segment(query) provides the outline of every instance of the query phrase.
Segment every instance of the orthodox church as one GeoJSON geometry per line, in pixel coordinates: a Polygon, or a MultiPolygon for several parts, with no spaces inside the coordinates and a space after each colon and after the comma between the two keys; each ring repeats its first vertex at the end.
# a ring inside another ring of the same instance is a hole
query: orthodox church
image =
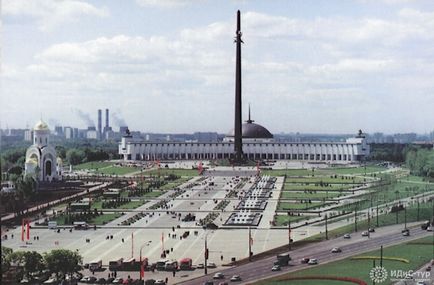
{"type": "Polygon", "coordinates": [[[33,129],[34,136],[33,137],[33,145],[28,148],[26,153],[25,170],[25,175],[33,176],[39,181],[47,181],[49,182],[59,180],[61,179],[62,171],[62,160],[58,157],[55,149],[49,142],[50,131],[48,125],[41,120],[36,123],[33,129]]]}

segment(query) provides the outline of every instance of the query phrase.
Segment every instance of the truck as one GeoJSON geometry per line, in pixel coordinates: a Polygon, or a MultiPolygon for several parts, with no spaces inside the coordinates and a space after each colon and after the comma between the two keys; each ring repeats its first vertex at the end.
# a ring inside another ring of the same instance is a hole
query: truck
{"type": "Polygon", "coordinates": [[[179,261],[179,266],[180,270],[192,270],[192,259],[190,258],[184,258],[179,261]]]}
{"type": "Polygon", "coordinates": [[[156,269],[159,271],[163,271],[165,270],[165,266],[168,261],[169,263],[169,260],[166,260],[165,259],[157,261],[156,265],[156,269]]]}
{"type": "Polygon", "coordinates": [[[92,271],[97,271],[101,269],[102,269],[102,260],[100,259],[101,260],[96,260],[90,263],[89,264],[89,270],[92,271]]]}
{"type": "Polygon", "coordinates": [[[290,255],[287,253],[283,253],[285,254],[279,254],[277,255],[277,259],[274,263],[274,265],[285,266],[286,266],[290,263],[289,262],[291,259],[290,255]]]}
{"type": "Polygon", "coordinates": [[[120,258],[116,260],[109,261],[109,270],[112,271],[118,271],[122,268],[123,264],[123,258],[120,258]]]}
{"type": "Polygon", "coordinates": [[[57,227],[57,221],[49,221],[48,224],[48,229],[56,229],[57,227]]]}

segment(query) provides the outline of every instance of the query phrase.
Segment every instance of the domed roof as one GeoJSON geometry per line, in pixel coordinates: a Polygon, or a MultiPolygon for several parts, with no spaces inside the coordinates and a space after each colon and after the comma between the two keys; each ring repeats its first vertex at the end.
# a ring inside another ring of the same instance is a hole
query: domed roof
{"type": "MultiPolygon", "coordinates": [[[[258,124],[254,123],[254,120],[251,120],[250,111],[250,107],[249,105],[248,119],[246,123],[242,124],[242,138],[255,139],[272,139],[273,135],[264,127],[258,124]]],[[[230,133],[226,136],[230,137],[234,137],[234,129],[232,129],[230,133]]]]}
{"type": "Polygon", "coordinates": [[[34,129],[35,131],[42,130],[49,130],[49,128],[47,124],[41,120],[40,120],[35,124],[34,129]]]}
{"type": "Polygon", "coordinates": [[[38,163],[37,159],[33,157],[29,157],[25,162],[27,164],[32,164],[37,165],[38,163]]]}
{"type": "MultiPolygon", "coordinates": [[[[261,139],[265,138],[268,139],[273,138],[273,135],[264,127],[258,124],[251,122],[247,121],[246,123],[242,124],[242,138],[250,138],[261,139]]],[[[234,137],[234,130],[230,130],[232,131],[227,135],[230,137],[234,137]]]]}

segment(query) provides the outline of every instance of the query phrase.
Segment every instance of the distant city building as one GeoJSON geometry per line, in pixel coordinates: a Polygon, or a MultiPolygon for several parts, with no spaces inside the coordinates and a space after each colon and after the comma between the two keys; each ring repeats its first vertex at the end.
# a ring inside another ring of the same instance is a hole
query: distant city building
{"type": "Polygon", "coordinates": [[[63,127],[61,126],[55,126],[55,127],[54,131],[56,135],[61,136],[63,136],[64,132],[63,131],[63,127]]]}
{"type": "Polygon", "coordinates": [[[74,139],[74,135],[73,128],[72,128],[68,126],[69,127],[64,127],[64,134],[66,139],[69,140],[74,139]]]}
{"type": "Polygon", "coordinates": [[[29,129],[30,130],[26,130],[24,133],[24,140],[27,141],[32,142],[33,140],[33,130],[29,129]]]}
{"type": "Polygon", "coordinates": [[[49,142],[50,131],[47,124],[41,120],[33,127],[34,136],[33,145],[28,148],[26,153],[25,170],[25,175],[29,175],[33,176],[40,181],[49,181],[58,180],[61,176],[62,163],[61,159],[57,157],[56,150],[49,142]]]}
{"type": "Polygon", "coordinates": [[[86,139],[90,139],[94,140],[93,139],[97,140],[99,138],[98,133],[95,127],[93,126],[89,127],[88,128],[88,129],[86,133],[86,139]]]}

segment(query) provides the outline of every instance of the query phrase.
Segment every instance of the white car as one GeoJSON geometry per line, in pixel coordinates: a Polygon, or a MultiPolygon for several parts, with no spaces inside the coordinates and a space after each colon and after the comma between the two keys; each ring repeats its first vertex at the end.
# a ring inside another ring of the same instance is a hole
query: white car
{"type": "Polygon", "coordinates": [[[433,229],[430,225],[429,228],[428,226],[426,230],[429,231],[433,231],[433,229]]]}
{"type": "Polygon", "coordinates": [[[271,270],[272,271],[280,271],[281,269],[282,268],[278,265],[274,265],[271,270]]]}
{"type": "Polygon", "coordinates": [[[213,279],[224,279],[224,274],[220,273],[222,272],[218,272],[214,274],[213,279]]]}
{"type": "Polygon", "coordinates": [[[204,264],[201,263],[197,265],[196,268],[199,269],[204,269],[204,264]]]}
{"type": "Polygon", "coordinates": [[[81,281],[79,282],[87,283],[90,279],[90,277],[89,276],[85,276],[79,280],[81,281]]]}
{"type": "Polygon", "coordinates": [[[336,247],[332,249],[331,252],[334,253],[339,253],[343,251],[338,247],[336,247]]]}
{"type": "Polygon", "coordinates": [[[318,260],[316,259],[310,259],[307,264],[310,265],[314,265],[318,264],[318,260]]]}
{"type": "Polygon", "coordinates": [[[216,268],[217,267],[215,263],[211,262],[208,262],[207,265],[208,268],[216,268]]]}
{"type": "Polygon", "coordinates": [[[230,281],[234,282],[237,281],[241,281],[242,280],[240,276],[238,275],[233,275],[230,280],[230,281]]]}
{"type": "Polygon", "coordinates": [[[365,237],[365,236],[369,236],[369,232],[368,231],[364,231],[363,233],[362,231],[362,236],[365,237]]]}
{"type": "Polygon", "coordinates": [[[345,240],[346,239],[350,239],[351,238],[350,234],[346,233],[348,234],[346,234],[343,236],[345,240]]]}

